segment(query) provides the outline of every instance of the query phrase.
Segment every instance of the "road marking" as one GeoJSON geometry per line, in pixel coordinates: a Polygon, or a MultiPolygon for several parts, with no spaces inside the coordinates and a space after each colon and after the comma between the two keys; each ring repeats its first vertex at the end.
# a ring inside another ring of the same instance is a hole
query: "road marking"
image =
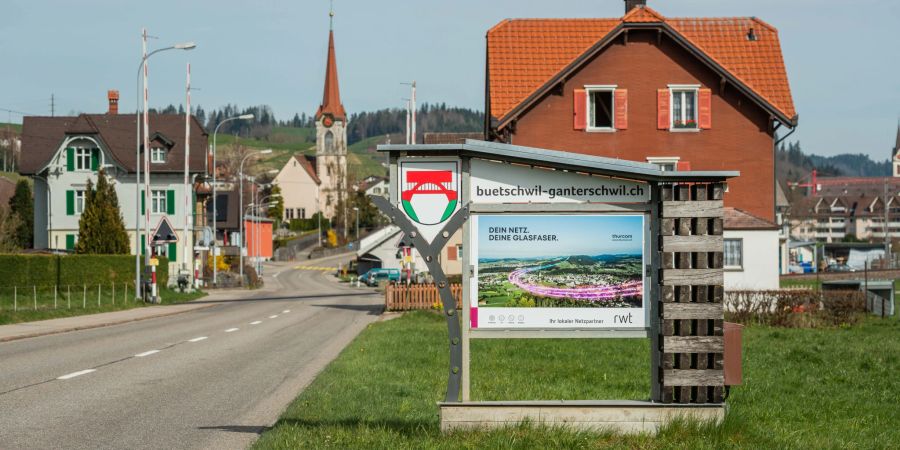
{"type": "Polygon", "coordinates": [[[226,333],[235,332],[233,331],[237,331],[240,329],[238,328],[232,328],[225,330],[226,333]]]}
{"type": "Polygon", "coordinates": [[[188,340],[188,342],[198,342],[206,339],[209,337],[204,336],[200,336],[202,337],[199,337],[188,340]]]}
{"type": "Polygon", "coordinates": [[[136,357],[143,357],[151,355],[159,352],[161,350],[152,350],[148,351],[134,355],[136,357]]]}
{"type": "Polygon", "coordinates": [[[57,379],[60,380],[66,380],[96,371],[96,369],[85,369],[87,370],[82,370],[58,377],[57,379]]]}
{"type": "Polygon", "coordinates": [[[290,310],[283,310],[282,314],[283,313],[284,314],[290,313],[290,310]]]}
{"type": "Polygon", "coordinates": [[[278,317],[278,315],[273,315],[269,316],[269,319],[273,319],[278,317]]]}
{"type": "Polygon", "coordinates": [[[255,322],[251,322],[250,325],[256,325],[262,323],[261,321],[253,321],[255,322]]]}
{"type": "Polygon", "coordinates": [[[277,278],[278,276],[279,274],[280,276],[280,272],[275,274],[274,274],[273,278],[277,278]]]}
{"type": "Polygon", "coordinates": [[[295,266],[294,269],[297,270],[315,271],[319,271],[328,272],[333,271],[336,269],[334,267],[314,266],[306,266],[300,265],[302,266],[295,266]]]}

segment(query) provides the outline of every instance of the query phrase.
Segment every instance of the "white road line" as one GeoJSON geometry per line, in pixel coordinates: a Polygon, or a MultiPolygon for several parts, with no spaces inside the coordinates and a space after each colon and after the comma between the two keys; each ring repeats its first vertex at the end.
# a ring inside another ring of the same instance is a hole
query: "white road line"
{"type": "Polygon", "coordinates": [[[202,337],[199,337],[188,340],[188,342],[198,342],[206,339],[209,337],[204,336],[200,336],[202,337]]]}
{"type": "Polygon", "coordinates": [[[60,380],[66,380],[96,371],[96,369],[85,369],[87,370],[82,370],[58,377],[57,379],[60,380]]]}
{"type": "Polygon", "coordinates": [[[269,316],[269,319],[273,319],[278,317],[278,315],[273,315],[269,316]]]}
{"type": "Polygon", "coordinates": [[[152,350],[144,352],[134,355],[136,357],[143,357],[151,355],[159,352],[161,350],[157,350],[156,349],[152,350]]]}
{"type": "Polygon", "coordinates": [[[256,325],[262,323],[261,321],[253,321],[255,322],[251,322],[250,325],[256,325]]]}
{"type": "Polygon", "coordinates": [[[227,333],[234,332],[234,331],[238,331],[240,329],[238,328],[230,328],[224,331],[227,333]]]}
{"type": "Polygon", "coordinates": [[[277,278],[278,276],[279,274],[280,276],[280,272],[275,274],[274,274],[273,278],[277,278]]]}
{"type": "Polygon", "coordinates": [[[290,313],[290,310],[283,310],[282,314],[283,313],[284,314],[290,313]]]}

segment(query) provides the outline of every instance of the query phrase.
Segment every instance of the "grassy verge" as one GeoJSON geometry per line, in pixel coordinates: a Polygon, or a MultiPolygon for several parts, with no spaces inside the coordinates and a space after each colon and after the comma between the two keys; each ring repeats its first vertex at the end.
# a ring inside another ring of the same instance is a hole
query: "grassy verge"
{"type": "MultiPolygon", "coordinates": [[[[22,298],[14,306],[9,300],[3,302],[0,311],[0,325],[28,322],[101,313],[153,306],[135,300],[133,288],[127,293],[120,289],[113,298],[111,289],[105,292],[101,290],[98,302],[98,295],[96,289],[89,292],[59,292],[54,303],[52,291],[39,293],[36,309],[32,292],[24,292],[22,298]]],[[[203,297],[208,295],[200,290],[192,293],[183,293],[165,288],[161,288],[159,292],[164,305],[168,305],[182,303],[203,297]]]]}
{"type": "MultiPolygon", "coordinates": [[[[369,326],[288,408],[274,428],[264,433],[253,448],[609,448],[873,448],[900,441],[900,408],[896,408],[896,393],[900,388],[900,338],[900,321],[869,318],[856,327],[839,329],[786,329],[747,327],[744,336],[744,386],[734,388],[729,399],[730,412],[722,426],[685,423],[673,424],[654,436],[624,436],[596,433],[582,433],[525,425],[502,430],[440,434],[437,405],[446,387],[447,351],[445,321],[435,313],[419,312],[369,326]]],[[[648,344],[646,340],[480,340],[472,342],[472,392],[474,399],[642,399],[648,396],[648,344]]]]}

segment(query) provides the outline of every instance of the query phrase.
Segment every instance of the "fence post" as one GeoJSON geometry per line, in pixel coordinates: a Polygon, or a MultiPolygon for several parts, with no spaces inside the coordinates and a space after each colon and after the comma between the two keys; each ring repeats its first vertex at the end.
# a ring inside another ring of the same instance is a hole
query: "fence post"
{"type": "Polygon", "coordinates": [[[58,289],[58,285],[54,285],[54,310],[58,309],[57,308],[58,289]]]}
{"type": "Polygon", "coordinates": [[[111,283],[112,289],[112,293],[111,297],[112,301],[112,305],[115,305],[115,283],[113,282],[111,283]]]}
{"type": "Polygon", "coordinates": [[[83,309],[86,309],[86,285],[83,284],[83,309]]]}
{"type": "Polygon", "coordinates": [[[17,310],[17,288],[18,287],[14,286],[14,312],[18,311],[17,310]]]}
{"type": "Polygon", "coordinates": [[[101,306],[101,288],[102,284],[100,283],[98,283],[98,292],[97,303],[99,309],[101,306]]]}
{"type": "Polygon", "coordinates": [[[124,285],[124,291],[125,293],[123,297],[123,302],[126,302],[127,304],[127,282],[125,282],[124,285]]]}
{"type": "Polygon", "coordinates": [[[33,285],[33,301],[34,309],[36,312],[37,308],[36,289],[36,285],[33,285]]]}
{"type": "Polygon", "coordinates": [[[71,286],[69,285],[67,285],[67,309],[71,309],[71,286]]]}

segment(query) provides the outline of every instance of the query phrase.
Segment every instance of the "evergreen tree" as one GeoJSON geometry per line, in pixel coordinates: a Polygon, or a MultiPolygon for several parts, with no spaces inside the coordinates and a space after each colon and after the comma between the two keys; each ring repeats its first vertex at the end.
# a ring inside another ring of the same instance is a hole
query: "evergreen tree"
{"type": "Polygon", "coordinates": [[[109,183],[102,168],[98,174],[98,181],[95,190],[93,183],[89,180],[85,196],[85,206],[79,222],[79,232],[75,250],[79,254],[128,254],[130,250],[128,237],[124,224],[114,187],[109,183]]]}
{"type": "Polygon", "coordinates": [[[284,215],[284,202],[281,196],[281,188],[276,184],[272,183],[270,188],[268,190],[268,194],[270,197],[269,202],[272,206],[268,209],[267,216],[275,221],[276,224],[280,223],[284,215]]]}
{"type": "Polygon", "coordinates": [[[33,203],[31,187],[26,179],[21,179],[17,182],[14,195],[10,198],[9,203],[10,213],[17,217],[17,226],[15,234],[15,239],[18,246],[22,248],[31,248],[33,241],[33,228],[34,224],[33,211],[33,203]]]}

